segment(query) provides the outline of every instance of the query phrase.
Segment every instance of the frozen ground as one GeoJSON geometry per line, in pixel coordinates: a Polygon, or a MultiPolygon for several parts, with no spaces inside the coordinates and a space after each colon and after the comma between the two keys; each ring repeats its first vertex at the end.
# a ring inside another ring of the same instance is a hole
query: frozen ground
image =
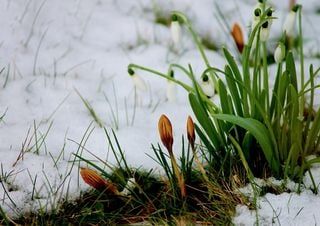
{"type": "MultiPolygon", "coordinates": [[[[78,151],[82,138],[86,137],[85,150],[80,150],[85,158],[93,158],[89,151],[111,163],[114,162],[109,150],[104,131],[93,120],[81,99],[80,95],[88,101],[109,131],[114,128],[129,163],[135,167],[156,168],[156,164],[146,153],[152,155],[151,143],[158,143],[157,123],[159,116],[164,113],[169,116],[173,124],[175,136],[175,150],[178,152],[187,117],[191,113],[184,90],[177,88],[177,101],[171,102],[166,100],[166,81],[155,76],[137,71],[146,82],[148,87],[147,91],[135,93],[131,80],[127,73],[127,64],[134,63],[143,65],[166,72],[169,63],[192,64],[196,73],[200,74],[205,67],[201,59],[185,29],[181,49],[178,54],[172,50],[172,42],[169,28],[155,22],[156,15],[168,16],[172,10],[179,10],[186,13],[200,36],[213,40],[217,46],[226,45],[234,49],[229,37],[217,20],[218,11],[215,5],[219,5],[229,27],[236,21],[244,28],[248,27],[255,0],[235,0],[221,1],[205,0],[198,1],[186,0],[167,1],[149,0],[112,0],[108,1],[96,0],[43,1],[31,0],[2,0],[0,4],[0,12],[2,19],[0,42],[0,80],[0,115],[5,112],[5,117],[0,123],[0,170],[1,175],[0,198],[0,206],[12,217],[42,208],[49,210],[56,207],[60,200],[76,198],[87,187],[78,177],[78,164],[72,164],[74,158],[73,153],[78,151]]],[[[320,196],[311,194],[309,190],[305,190],[301,195],[284,193],[277,196],[269,194],[259,200],[259,217],[262,224],[301,225],[314,225],[320,223],[320,196]]],[[[319,26],[320,16],[315,11],[320,8],[319,0],[304,0],[304,32],[306,39],[305,49],[310,61],[319,67],[319,59],[311,58],[320,52],[319,26]]],[[[281,25],[287,12],[287,1],[271,1],[276,11],[274,15],[280,18],[273,23],[271,31],[271,50],[276,44],[275,38],[281,33],[281,25]]],[[[252,225],[256,219],[255,212],[249,210],[245,207],[237,207],[238,212],[234,222],[239,225],[252,225]]],[[[220,53],[208,51],[208,55],[213,65],[220,68],[225,64],[220,53]]],[[[184,74],[175,73],[177,78],[187,81],[184,74]]],[[[315,175],[320,172],[315,168],[315,175]]]]}

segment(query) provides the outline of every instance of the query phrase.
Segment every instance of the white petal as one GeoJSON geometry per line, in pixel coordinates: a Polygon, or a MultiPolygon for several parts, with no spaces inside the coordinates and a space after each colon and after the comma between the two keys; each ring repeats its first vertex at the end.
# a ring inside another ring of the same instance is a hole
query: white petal
{"type": "Polygon", "coordinates": [[[138,89],[142,91],[146,91],[147,89],[147,87],[143,79],[141,78],[136,74],[135,74],[131,76],[134,86],[138,89]]]}
{"type": "Polygon", "coordinates": [[[210,98],[214,96],[215,92],[214,85],[212,81],[211,80],[210,78],[209,80],[204,82],[202,80],[201,85],[201,87],[203,90],[206,96],[208,96],[210,98]]]}
{"type": "Polygon", "coordinates": [[[260,39],[262,42],[266,42],[268,38],[269,34],[270,26],[266,27],[268,28],[261,28],[260,33],[260,39]]]}
{"type": "Polygon", "coordinates": [[[172,81],[168,81],[167,86],[167,91],[166,95],[168,100],[174,102],[176,99],[177,94],[176,93],[176,83],[172,81]]]}
{"type": "Polygon", "coordinates": [[[178,45],[180,43],[181,39],[181,29],[180,25],[178,21],[172,21],[171,24],[171,31],[172,37],[174,44],[178,45]]]}
{"type": "Polygon", "coordinates": [[[296,17],[296,12],[292,11],[290,11],[286,18],[282,28],[283,32],[284,32],[289,35],[292,35],[295,27],[296,17]]]}

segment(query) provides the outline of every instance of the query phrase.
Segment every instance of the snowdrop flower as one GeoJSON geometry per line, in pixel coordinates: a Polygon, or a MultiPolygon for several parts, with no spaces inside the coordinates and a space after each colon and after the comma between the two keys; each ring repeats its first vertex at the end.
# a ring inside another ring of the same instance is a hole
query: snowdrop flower
{"type": "Polygon", "coordinates": [[[262,42],[266,42],[269,36],[270,27],[270,23],[269,21],[265,21],[267,22],[263,23],[260,31],[260,39],[262,42]]]}
{"type": "Polygon", "coordinates": [[[132,79],[132,81],[135,87],[136,88],[142,91],[146,91],[147,89],[146,83],[145,83],[143,79],[138,76],[134,71],[133,69],[129,68],[128,67],[128,72],[132,79]]]}
{"type": "Polygon", "coordinates": [[[178,19],[177,15],[173,14],[172,16],[171,29],[171,33],[173,41],[175,45],[179,45],[181,40],[181,29],[178,19]]]}
{"type": "Polygon", "coordinates": [[[252,20],[251,29],[253,30],[257,25],[260,21],[260,19],[262,12],[262,8],[258,8],[260,7],[256,8],[254,11],[254,14],[252,20]]]}
{"type": "Polygon", "coordinates": [[[136,186],[136,182],[135,178],[129,178],[127,182],[127,183],[124,188],[120,193],[121,195],[128,196],[131,192],[136,186]]]}
{"type": "Polygon", "coordinates": [[[278,64],[282,62],[285,56],[285,45],[281,42],[280,42],[277,47],[274,53],[274,58],[276,63],[278,64]]]}
{"type": "Polygon", "coordinates": [[[296,4],[289,13],[286,18],[282,28],[283,32],[287,35],[292,35],[294,31],[296,19],[296,15],[299,8],[298,4],[297,6],[296,4]]]}
{"type": "MultiPolygon", "coordinates": [[[[176,84],[175,82],[168,79],[167,84],[167,89],[166,96],[168,100],[169,101],[174,102],[176,99],[177,94],[176,93],[176,84]]],[[[174,77],[174,73],[172,70],[170,73],[171,78],[172,77],[174,77]]]]}
{"type": "Polygon", "coordinates": [[[211,79],[210,79],[208,75],[204,74],[201,79],[201,84],[200,84],[203,91],[205,95],[209,98],[213,97],[215,93],[214,85],[211,79]]]}

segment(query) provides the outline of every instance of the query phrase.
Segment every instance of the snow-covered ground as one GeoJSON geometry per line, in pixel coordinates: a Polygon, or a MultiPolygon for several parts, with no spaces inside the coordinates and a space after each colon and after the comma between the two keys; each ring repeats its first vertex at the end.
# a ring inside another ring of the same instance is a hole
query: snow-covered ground
{"type": "MultiPolygon", "coordinates": [[[[180,10],[188,16],[198,34],[213,41],[218,46],[226,45],[234,49],[230,37],[223,26],[219,23],[217,5],[225,17],[225,21],[229,27],[235,22],[239,22],[244,30],[249,25],[255,0],[227,0],[223,1],[203,0],[199,1],[185,0],[166,1],[154,0],[111,0],[107,1],[97,0],[42,1],[34,0],[1,0],[0,5],[1,24],[0,47],[0,85],[0,115],[6,113],[0,124],[0,205],[9,216],[15,216],[42,208],[49,210],[56,207],[60,200],[75,198],[88,187],[79,179],[78,164],[73,164],[74,154],[80,150],[85,158],[94,158],[89,152],[113,164],[114,160],[109,149],[105,133],[93,120],[81,99],[80,95],[88,101],[109,132],[114,128],[130,165],[137,167],[156,168],[157,164],[146,154],[152,155],[151,143],[158,143],[157,123],[159,116],[164,113],[170,118],[173,124],[175,139],[174,148],[177,153],[180,149],[181,137],[185,132],[187,116],[192,113],[188,104],[186,92],[177,86],[177,100],[172,102],[166,99],[166,81],[158,77],[140,71],[136,71],[147,84],[147,91],[136,91],[127,72],[127,64],[133,63],[147,66],[154,69],[166,72],[170,63],[178,63],[184,66],[191,63],[195,72],[200,75],[204,68],[204,64],[186,29],[184,29],[181,47],[178,53],[174,50],[169,27],[154,22],[157,16],[169,17],[171,10],[180,10]],[[81,142],[85,149],[78,148],[81,142]]],[[[258,200],[259,214],[262,224],[302,225],[320,224],[320,196],[311,194],[309,190],[304,190],[301,195],[284,193],[277,196],[269,194],[258,200]]],[[[303,0],[305,47],[306,55],[311,56],[308,60],[319,67],[319,59],[311,58],[320,52],[320,15],[315,13],[320,7],[319,0],[303,0]]],[[[283,22],[288,10],[288,1],[270,1],[278,18],[272,25],[270,37],[270,49],[277,45],[275,38],[279,36],[283,22]]],[[[245,207],[237,207],[238,212],[234,222],[239,225],[252,225],[256,219],[255,212],[249,210],[245,207]]],[[[207,50],[208,55],[213,67],[223,67],[225,61],[220,53],[207,50]]],[[[184,74],[176,72],[176,78],[189,82],[184,74]]],[[[315,174],[320,172],[315,168],[315,174]]]]}

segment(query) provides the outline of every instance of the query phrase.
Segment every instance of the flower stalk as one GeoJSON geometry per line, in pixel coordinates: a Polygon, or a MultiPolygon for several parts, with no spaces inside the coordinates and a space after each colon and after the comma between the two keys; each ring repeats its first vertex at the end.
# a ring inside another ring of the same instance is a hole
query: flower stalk
{"type": "Polygon", "coordinates": [[[179,186],[182,199],[185,200],[186,196],[186,191],[184,178],[182,173],[181,173],[173,153],[173,147],[172,149],[173,143],[173,137],[172,126],[170,121],[167,116],[166,117],[163,113],[160,118],[158,124],[158,128],[161,140],[163,144],[167,149],[169,154],[173,170],[179,186]]]}

